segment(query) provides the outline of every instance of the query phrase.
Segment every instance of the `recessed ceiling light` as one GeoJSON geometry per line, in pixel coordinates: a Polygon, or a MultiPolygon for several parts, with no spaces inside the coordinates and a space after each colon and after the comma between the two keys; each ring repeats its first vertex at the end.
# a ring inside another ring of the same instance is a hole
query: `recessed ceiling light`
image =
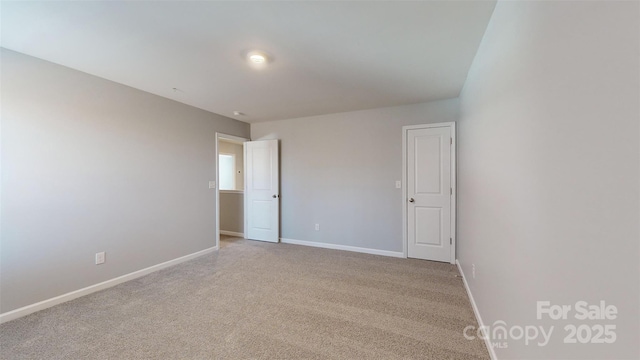
{"type": "Polygon", "coordinates": [[[256,54],[250,56],[250,60],[255,63],[259,63],[258,64],[266,62],[266,58],[262,55],[256,54]]]}
{"type": "Polygon", "coordinates": [[[253,64],[258,65],[263,65],[267,63],[269,59],[266,53],[259,51],[255,50],[257,51],[252,51],[247,54],[247,57],[249,61],[253,64]]]}
{"type": "Polygon", "coordinates": [[[239,111],[233,111],[233,115],[237,116],[241,116],[245,114],[239,111]]]}

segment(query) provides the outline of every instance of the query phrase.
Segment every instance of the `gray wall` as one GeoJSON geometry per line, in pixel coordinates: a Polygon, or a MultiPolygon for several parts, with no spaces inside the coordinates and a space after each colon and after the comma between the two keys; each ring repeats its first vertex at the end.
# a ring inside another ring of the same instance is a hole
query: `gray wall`
{"type": "Polygon", "coordinates": [[[244,233],[244,194],[240,192],[226,192],[220,191],[220,230],[240,233],[244,233]]]}
{"type": "Polygon", "coordinates": [[[281,237],[285,238],[399,252],[402,252],[402,210],[403,202],[401,189],[395,189],[395,181],[402,179],[402,125],[456,121],[458,116],[458,100],[452,99],[427,103],[278,121],[252,124],[251,129],[252,140],[280,139],[281,195],[281,237]],[[320,231],[313,230],[316,223],[320,223],[320,231]]]}
{"type": "Polygon", "coordinates": [[[496,349],[500,359],[639,358],[639,227],[639,97],[639,11],[637,2],[534,2],[499,2],[461,94],[461,116],[458,141],[458,256],[486,326],[500,319],[509,325],[556,325],[551,341],[546,347],[510,340],[506,349],[496,349]],[[539,299],[572,306],[580,299],[596,305],[601,300],[618,307],[619,319],[606,321],[566,321],[536,320],[536,303],[539,299]],[[565,324],[617,324],[617,342],[611,345],[563,344],[565,324]],[[476,278],[472,278],[472,264],[476,264],[476,278]]]}
{"type": "Polygon", "coordinates": [[[214,246],[215,240],[215,191],[208,189],[208,180],[215,180],[215,131],[245,137],[249,135],[249,125],[51,63],[3,49],[1,54],[2,118],[2,190],[0,311],[5,312],[214,246]],[[106,250],[106,264],[94,266],[94,254],[106,250]]]}

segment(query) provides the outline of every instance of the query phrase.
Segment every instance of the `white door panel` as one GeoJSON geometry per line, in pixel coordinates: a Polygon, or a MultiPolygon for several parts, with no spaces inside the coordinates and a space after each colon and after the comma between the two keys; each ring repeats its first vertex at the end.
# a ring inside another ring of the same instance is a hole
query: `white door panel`
{"type": "Polygon", "coordinates": [[[253,186],[252,190],[272,190],[272,176],[271,174],[272,170],[271,157],[272,155],[270,149],[266,147],[255,146],[252,150],[251,155],[251,162],[253,166],[252,168],[251,177],[253,186]]]}
{"type": "Polygon", "coordinates": [[[442,208],[414,207],[414,215],[416,219],[415,240],[416,244],[421,245],[429,245],[442,246],[442,241],[441,231],[442,225],[442,208]]]}
{"type": "Polygon", "coordinates": [[[254,229],[267,230],[271,229],[270,219],[271,201],[269,200],[253,200],[252,202],[250,218],[253,220],[252,224],[254,229]]]}
{"type": "Polygon", "coordinates": [[[414,193],[419,194],[442,194],[441,180],[442,172],[440,160],[441,156],[441,140],[440,136],[422,136],[420,137],[414,137],[415,144],[414,149],[415,164],[414,165],[415,172],[414,181],[415,186],[414,193]]]}
{"type": "Polygon", "coordinates": [[[407,236],[408,242],[407,257],[439,261],[451,262],[451,240],[452,192],[451,144],[452,132],[450,126],[407,129],[407,206],[407,236]]]}
{"type": "Polygon", "coordinates": [[[245,191],[246,217],[246,235],[247,239],[275,242],[279,242],[279,182],[278,159],[278,140],[266,140],[245,142],[246,178],[245,191]]]}

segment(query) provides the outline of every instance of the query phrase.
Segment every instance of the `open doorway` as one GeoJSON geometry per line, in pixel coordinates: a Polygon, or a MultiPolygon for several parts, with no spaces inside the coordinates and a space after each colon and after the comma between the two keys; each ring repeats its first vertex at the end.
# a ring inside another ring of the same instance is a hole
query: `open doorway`
{"type": "Polygon", "coordinates": [[[245,180],[244,167],[244,154],[243,143],[249,140],[249,139],[234,136],[220,133],[216,133],[216,220],[217,228],[215,248],[220,248],[220,235],[224,235],[244,238],[244,184],[245,180]]]}

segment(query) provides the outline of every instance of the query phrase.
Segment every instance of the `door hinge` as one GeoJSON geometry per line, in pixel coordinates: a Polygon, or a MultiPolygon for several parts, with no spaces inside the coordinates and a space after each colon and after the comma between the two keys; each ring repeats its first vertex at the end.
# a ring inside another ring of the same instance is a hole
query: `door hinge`
{"type": "Polygon", "coordinates": [[[452,188],[450,188],[450,195],[452,195],[452,188]]]}
{"type": "Polygon", "coordinates": [[[450,145],[452,145],[452,138],[450,138],[450,145]]]}
{"type": "Polygon", "coordinates": [[[452,238],[450,238],[450,245],[452,245],[452,238]]]}

